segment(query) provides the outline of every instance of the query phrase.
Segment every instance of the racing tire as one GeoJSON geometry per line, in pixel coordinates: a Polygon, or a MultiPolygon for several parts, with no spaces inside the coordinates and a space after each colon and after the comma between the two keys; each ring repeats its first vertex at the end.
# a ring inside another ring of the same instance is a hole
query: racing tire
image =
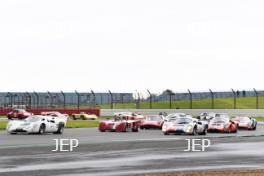
{"type": "Polygon", "coordinates": [[[75,116],[73,116],[73,120],[77,120],[75,116]]]}
{"type": "Polygon", "coordinates": [[[42,135],[43,134],[45,133],[45,127],[46,129],[45,124],[41,124],[40,129],[39,127],[39,132],[38,133],[42,135]]]}
{"type": "Polygon", "coordinates": [[[58,127],[58,130],[53,134],[62,134],[64,129],[64,124],[62,123],[60,123],[58,127]]]}
{"type": "Polygon", "coordinates": [[[231,127],[229,126],[227,130],[227,133],[232,133],[231,127]]]}
{"type": "Polygon", "coordinates": [[[128,128],[128,124],[126,124],[124,130],[123,128],[123,132],[128,132],[129,131],[128,128]]]}
{"type": "Polygon", "coordinates": [[[255,131],[257,129],[257,125],[256,125],[251,129],[255,131]]]}
{"type": "Polygon", "coordinates": [[[197,131],[197,126],[194,126],[193,130],[192,135],[197,135],[198,134],[197,131]]]}
{"type": "Polygon", "coordinates": [[[199,134],[202,135],[206,135],[208,131],[208,127],[206,126],[203,132],[199,134]]]}
{"type": "Polygon", "coordinates": [[[137,128],[132,128],[132,132],[139,132],[139,127],[135,127],[137,128]]]}
{"type": "Polygon", "coordinates": [[[169,133],[165,132],[162,133],[165,135],[169,135],[169,133]]]}

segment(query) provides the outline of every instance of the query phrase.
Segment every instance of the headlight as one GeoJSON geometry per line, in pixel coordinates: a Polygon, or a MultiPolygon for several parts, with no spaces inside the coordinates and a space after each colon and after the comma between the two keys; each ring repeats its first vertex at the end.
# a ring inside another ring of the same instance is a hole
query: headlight
{"type": "Polygon", "coordinates": [[[167,127],[168,126],[164,124],[162,127],[162,129],[166,129],[167,127]]]}
{"type": "Polygon", "coordinates": [[[186,129],[189,133],[192,129],[192,126],[190,125],[188,125],[186,129]]]}

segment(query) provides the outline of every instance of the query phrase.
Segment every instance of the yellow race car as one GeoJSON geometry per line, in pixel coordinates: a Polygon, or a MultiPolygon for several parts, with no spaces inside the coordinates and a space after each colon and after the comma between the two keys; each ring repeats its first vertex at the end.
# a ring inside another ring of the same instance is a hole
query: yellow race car
{"type": "Polygon", "coordinates": [[[98,119],[98,116],[97,116],[93,114],[88,114],[84,112],[80,112],[79,114],[72,114],[73,121],[74,120],[94,120],[98,119]]]}

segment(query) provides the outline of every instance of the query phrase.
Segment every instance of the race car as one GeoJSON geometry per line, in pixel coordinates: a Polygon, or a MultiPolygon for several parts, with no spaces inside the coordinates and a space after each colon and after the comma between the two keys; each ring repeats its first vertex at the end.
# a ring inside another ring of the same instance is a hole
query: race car
{"type": "Polygon", "coordinates": [[[88,114],[84,112],[80,112],[80,114],[72,114],[73,121],[74,120],[79,120],[77,119],[86,120],[94,120],[98,119],[98,116],[97,116],[93,114],[88,114]]]}
{"type": "Polygon", "coordinates": [[[35,133],[42,134],[47,133],[62,134],[67,120],[67,118],[57,118],[50,116],[33,115],[23,120],[10,120],[7,125],[6,129],[8,133],[12,134],[23,133],[35,133]]]}
{"type": "Polygon", "coordinates": [[[230,120],[229,116],[226,114],[216,114],[216,118],[215,116],[209,123],[208,130],[208,132],[213,132],[230,133],[236,133],[238,128],[237,129],[237,125],[234,121],[230,120]]]}
{"type": "Polygon", "coordinates": [[[41,112],[41,115],[44,116],[49,116],[58,118],[62,118],[62,121],[63,119],[66,126],[68,115],[69,114],[63,114],[59,112],[55,111],[50,111],[46,112],[41,112]]]}
{"type": "Polygon", "coordinates": [[[101,121],[99,124],[98,130],[102,132],[108,131],[119,132],[129,132],[127,131],[137,132],[139,131],[140,123],[141,125],[141,120],[139,119],[135,119],[135,118],[134,114],[116,114],[116,112],[113,120],[111,120],[101,121]]]}
{"type": "Polygon", "coordinates": [[[216,115],[216,113],[212,112],[203,112],[205,113],[201,113],[199,117],[198,118],[198,119],[208,121],[208,122],[213,119],[216,115]]]}
{"type": "Polygon", "coordinates": [[[138,120],[143,121],[145,118],[143,115],[132,112],[116,112],[118,113],[114,113],[114,117],[119,117],[121,116],[126,117],[124,116],[131,118],[133,120],[138,120]]]}
{"type": "Polygon", "coordinates": [[[169,121],[171,119],[180,118],[189,117],[187,118],[192,118],[192,116],[184,113],[172,113],[168,115],[167,115],[164,120],[169,121]]]}
{"type": "Polygon", "coordinates": [[[207,133],[208,125],[206,122],[198,121],[198,120],[191,117],[180,117],[174,116],[174,119],[173,117],[168,120],[165,121],[162,127],[162,131],[164,135],[168,135],[172,133],[175,134],[186,134],[195,135],[197,134],[202,135],[206,135],[207,133]]]}
{"type": "Polygon", "coordinates": [[[245,129],[252,130],[256,130],[257,126],[257,120],[253,118],[249,117],[243,117],[240,116],[236,117],[232,120],[235,122],[236,122],[239,129],[245,129]]]}
{"type": "Polygon", "coordinates": [[[140,129],[161,129],[164,121],[164,116],[162,115],[147,115],[146,117],[145,115],[145,120],[142,121],[140,127],[140,129]]]}
{"type": "Polygon", "coordinates": [[[34,114],[26,111],[27,110],[21,109],[15,109],[13,110],[7,114],[8,119],[24,119],[28,117],[33,115],[34,114]]]}

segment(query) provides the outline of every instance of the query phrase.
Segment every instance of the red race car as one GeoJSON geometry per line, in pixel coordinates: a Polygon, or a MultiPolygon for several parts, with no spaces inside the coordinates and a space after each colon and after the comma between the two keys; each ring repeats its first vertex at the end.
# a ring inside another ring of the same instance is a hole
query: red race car
{"type": "Polygon", "coordinates": [[[125,114],[121,113],[115,115],[113,120],[101,121],[99,124],[99,128],[98,126],[99,131],[103,132],[107,131],[120,132],[129,132],[127,131],[137,132],[139,131],[139,127],[140,127],[141,120],[136,117],[132,114],[125,114]]]}
{"type": "Polygon", "coordinates": [[[147,115],[146,117],[145,115],[145,120],[143,120],[140,126],[140,129],[161,129],[164,121],[164,116],[162,115],[147,115]]]}
{"type": "Polygon", "coordinates": [[[236,123],[230,120],[230,118],[221,116],[217,116],[213,118],[210,122],[208,128],[208,132],[213,132],[230,133],[236,133],[238,128],[236,123]]]}
{"type": "Polygon", "coordinates": [[[33,115],[34,114],[26,111],[27,110],[21,109],[15,109],[13,110],[7,114],[8,119],[24,119],[28,117],[33,115]]]}

